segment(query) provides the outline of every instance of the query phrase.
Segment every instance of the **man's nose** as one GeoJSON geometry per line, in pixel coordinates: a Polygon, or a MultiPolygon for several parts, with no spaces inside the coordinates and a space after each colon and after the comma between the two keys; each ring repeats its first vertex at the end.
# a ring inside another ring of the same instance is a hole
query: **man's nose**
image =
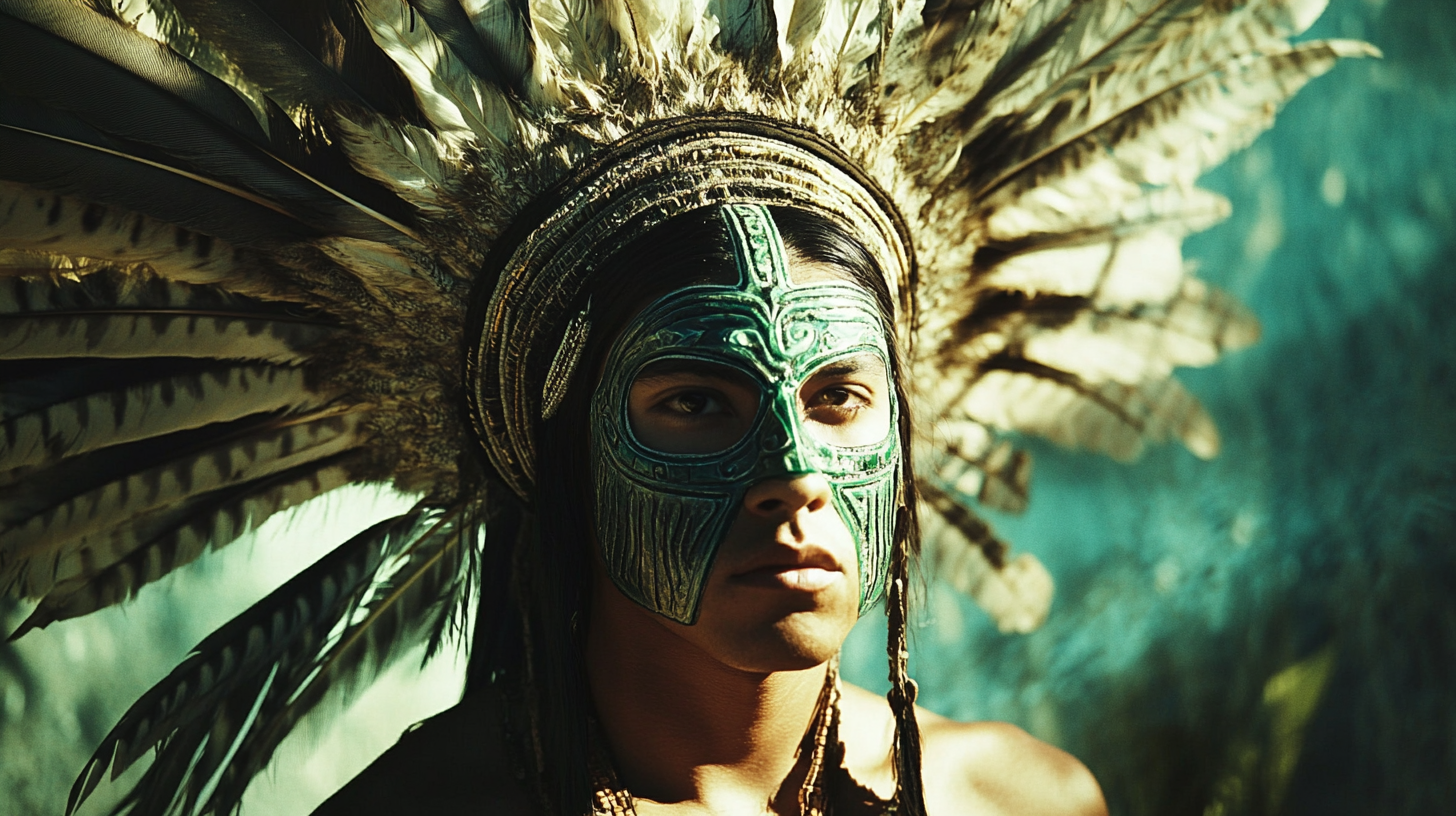
{"type": "Polygon", "coordinates": [[[831,500],[829,481],[821,474],[816,472],[802,472],[762,480],[750,487],[745,494],[744,505],[751,513],[773,520],[787,520],[802,510],[813,512],[826,508],[831,500]]]}

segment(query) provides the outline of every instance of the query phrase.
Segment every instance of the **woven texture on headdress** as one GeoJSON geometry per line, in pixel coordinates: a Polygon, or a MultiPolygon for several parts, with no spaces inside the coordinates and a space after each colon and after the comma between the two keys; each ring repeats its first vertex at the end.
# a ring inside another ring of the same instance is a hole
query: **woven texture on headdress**
{"type": "Polygon", "coordinates": [[[528,493],[533,455],[520,430],[536,420],[544,372],[570,314],[571,289],[548,276],[520,277],[492,252],[558,222],[570,227],[537,245],[582,258],[571,239],[611,241],[679,196],[688,205],[734,197],[841,212],[874,253],[902,253],[882,220],[902,215],[914,249],[892,273],[915,269],[900,345],[908,350],[931,573],[973,594],[1006,630],[1034,629],[1050,603],[1050,578],[1028,554],[1012,559],[971,505],[1016,509],[1026,502],[1027,459],[1011,446],[1020,433],[1130,459],[1147,443],[1174,438],[1205,457],[1219,446],[1211,420],[1170,374],[1253,341],[1258,329],[1250,313],[1182,268],[1180,239],[1223,218],[1227,204],[1193,185],[1199,174],[1249,142],[1306,81],[1370,47],[1345,41],[1288,42],[1323,10],[1323,0],[969,0],[951,3],[727,0],[121,0],[105,3],[0,0],[0,590],[39,603],[21,631],[104,608],[273,516],[347,483],[382,480],[421,496],[421,505],[341,546],[206,641],[121,720],[78,783],[76,799],[156,745],[165,746],[133,796],[141,812],[232,806],[283,736],[332,688],[361,682],[420,638],[440,638],[467,595],[480,518],[500,481],[528,493]],[[643,208],[575,224],[569,196],[544,213],[528,209],[590,162],[654,123],[727,116],[753,117],[811,133],[867,181],[817,187],[832,171],[777,145],[743,178],[731,178],[747,146],[667,182],[658,203],[622,187],[643,208]],[[499,478],[480,477],[466,395],[476,398],[499,478]],[[499,308],[475,344],[467,313],[494,293],[499,308]]]}

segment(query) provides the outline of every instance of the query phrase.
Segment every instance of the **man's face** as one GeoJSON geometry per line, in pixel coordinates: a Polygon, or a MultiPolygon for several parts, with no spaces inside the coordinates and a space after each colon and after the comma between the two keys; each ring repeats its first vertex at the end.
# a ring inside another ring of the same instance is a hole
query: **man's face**
{"type": "MultiPolygon", "coordinates": [[[[824,662],[837,651],[858,617],[861,595],[856,541],[834,503],[828,478],[814,471],[761,480],[747,488],[705,582],[697,623],[688,626],[654,614],[653,619],[724,663],[747,672],[803,669],[824,662]]],[[[723,450],[742,439],[751,429],[762,400],[760,385],[737,370],[705,363],[675,364],[646,367],[632,384],[629,400],[631,427],[638,440],[658,450],[677,453],[708,453],[723,450]]],[[[826,363],[807,378],[795,393],[795,408],[807,433],[832,444],[854,448],[882,441],[891,430],[895,397],[883,359],[873,354],[862,354],[826,363]]]]}
{"type": "Polygon", "coordinates": [[[591,403],[591,457],[596,535],[607,577],[621,594],[669,622],[699,630],[727,650],[723,656],[757,666],[756,649],[823,658],[819,643],[830,644],[831,654],[857,617],[883,590],[900,487],[898,406],[891,383],[889,338],[874,297],[829,267],[793,263],[766,207],[729,204],[722,212],[735,256],[737,282],[690,285],[664,296],[640,311],[613,341],[591,403]]]}
{"type": "Polygon", "coordinates": [[[731,238],[738,274],[735,284],[696,284],[669,293],[640,311],[612,342],[590,410],[595,529],[608,575],[619,590],[645,608],[683,624],[696,621],[711,569],[750,487],[767,480],[817,474],[827,480],[830,498],[856,545],[860,611],[876,601],[883,590],[900,487],[901,457],[896,400],[883,399],[870,406],[853,387],[836,385],[836,378],[886,379],[891,355],[885,326],[873,295],[834,274],[817,278],[806,268],[797,276],[790,270],[789,255],[766,208],[756,205],[729,205],[721,211],[731,238]],[[700,391],[683,391],[677,382],[703,382],[700,391]]]}

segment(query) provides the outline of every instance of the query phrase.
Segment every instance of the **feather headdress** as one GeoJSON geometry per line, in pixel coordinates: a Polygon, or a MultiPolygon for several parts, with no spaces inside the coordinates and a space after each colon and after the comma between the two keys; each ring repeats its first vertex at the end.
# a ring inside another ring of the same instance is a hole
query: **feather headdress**
{"type": "Polygon", "coordinates": [[[737,117],[811,139],[903,226],[902,343],[910,351],[929,570],[974,596],[1006,631],[1034,629],[1050,604],[1051,580],[1029,555],[1012,558],[971,506],[1017,510],[1026,503],[1029,465],[1011,437],[1029,433],[1127,460],[1147,443],[1175,439],[1203,458],[1219,450],[1214,423],[1171,373],[1254,341],[1259,328],[1249,312],[1184,269],[1180,240],[1225,216],[1227,204],[1193,181],[1268,126],[1280,104],[1342,57],[1374,53],[1352,41],[1288,42],[1322,12],[1324,0],[488,0],[0,0],[0,590],[39,603],[13,636],[126,600],[147,584],[282,512],[350,482],[387,482],[422,497],[416,509],[361,533],[207,639],[115,726],[77,782],[71,806],[155,745],[162,751],[129,800],[142,812],[230,808],[285,734],[333,687],[358,681],[423,637],[436,641],[458,621],[475,580],[483,521],[510,488],[529,492],[529,455],[495,454],[483,469],[465,403],[471,394],[489,452],[493,430],[467,357],[497,336],[471,322],[511,281],[491,259],[508,237],[549,217],[532,206],[621,142],[664,123],[737,117]]]}

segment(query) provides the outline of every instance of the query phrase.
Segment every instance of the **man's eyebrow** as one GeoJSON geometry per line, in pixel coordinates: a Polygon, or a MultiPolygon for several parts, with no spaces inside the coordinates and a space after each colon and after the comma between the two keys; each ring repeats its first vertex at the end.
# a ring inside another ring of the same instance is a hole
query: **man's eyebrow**
{"type": "Polygon", "coordinates": [[[882,359],[877,355],[870,353],[864,353],[848,358],[830,363],[818,369],[812,374],[811,378],[829,377],[833,378],[868,372],[884,372],[886,367],[882,359]]]}

